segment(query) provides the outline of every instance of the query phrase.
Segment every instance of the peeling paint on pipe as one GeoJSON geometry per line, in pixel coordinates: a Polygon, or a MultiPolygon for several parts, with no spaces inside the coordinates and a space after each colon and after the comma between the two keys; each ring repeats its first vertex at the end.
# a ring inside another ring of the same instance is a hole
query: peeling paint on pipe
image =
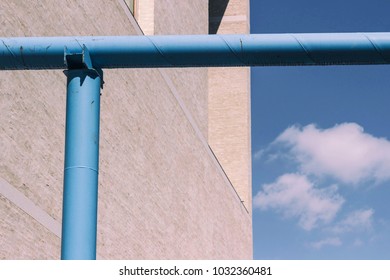
{"type": "Polygon", "coordinates": [[[95,68],[143,68],[166,67],[202,67],[239,66],[326,65],[381,64],[390,64],[390,33],[321,33],[319,34],[262,34],[240,35],[196,35],[174,36],[141,36],[77,37],[34,37],[0,38],[0,70],[27,69],[67,69],[64,60],[64,49],[69,53],[80,53],[85,45],[89,51],[95,68]]]}

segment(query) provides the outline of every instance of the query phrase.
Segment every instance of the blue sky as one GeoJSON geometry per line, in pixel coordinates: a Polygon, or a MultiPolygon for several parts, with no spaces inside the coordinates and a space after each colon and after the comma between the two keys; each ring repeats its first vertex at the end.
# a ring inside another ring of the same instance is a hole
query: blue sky
{"type": "MultiPolygon", "coordinates": [[[[390,187],[390,66],[329,66],[325,67],[252,67],[252,146],[254,259],[390,259],[390,213],[389,209],[390,187]]],[[[251,0],[251,33],[365,32],[390,32],[390,0],[321,1],[292,0],[251,0]]]]}

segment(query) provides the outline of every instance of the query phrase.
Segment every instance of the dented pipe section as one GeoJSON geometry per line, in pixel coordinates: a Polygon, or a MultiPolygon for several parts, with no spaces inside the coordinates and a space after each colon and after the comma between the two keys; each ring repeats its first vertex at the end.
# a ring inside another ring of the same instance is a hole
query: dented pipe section
{"type": "Polygon", "coordinates": [[[88,49],[95,68],[137,68],[172,67],[200,67],[245,66],[318,65],[390,64],[390,33],[322,33],[318,34],[267,34],[235,35],[200,35],[170,36],[140,36],[76,37],[36,37],[0,38],[0,70],[45,69],[67,69],[63,54],[81,53],[84,48],[88,49]]]}

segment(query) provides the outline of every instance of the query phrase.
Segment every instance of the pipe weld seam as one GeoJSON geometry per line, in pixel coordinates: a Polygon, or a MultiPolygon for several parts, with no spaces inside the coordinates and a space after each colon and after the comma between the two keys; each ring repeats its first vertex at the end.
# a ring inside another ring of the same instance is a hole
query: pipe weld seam
{"type": "Polygon", "coordinates": [[[69,167],[65,167],[64,171],[65,169],[65,171],[71,169],[88,169],[96,172],[97,174],[98,172],[98,170],[94,168],[86,166],[71,166],[69,167]]]}
{"type": "Polygon", "coordinates": [[[366,38],[373,47],[375,50],[383,60],[386,64],[389,64],[389,60],[386,58],[382,52],[381,47],[376,44],[375,44],[373,40],[371,40],[369,36],[367,34],[363,33],[362,32],[362,36],[366,38]]]}

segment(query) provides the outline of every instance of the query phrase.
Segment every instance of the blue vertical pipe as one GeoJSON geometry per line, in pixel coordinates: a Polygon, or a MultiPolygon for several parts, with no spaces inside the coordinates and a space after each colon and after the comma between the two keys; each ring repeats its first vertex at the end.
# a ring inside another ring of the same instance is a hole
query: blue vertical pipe
{"type": "Polygon", "coordinates": [[[62,238],[61,259],[67,260],[96,259],[97,206],[98,196],[98,177],[99,143],[100,97],[100,92],[101,78],[95,70],[91,69],[66,70],[67,80],[66,128],[65,151],[65,159],[63,205],[62,238]]]}

